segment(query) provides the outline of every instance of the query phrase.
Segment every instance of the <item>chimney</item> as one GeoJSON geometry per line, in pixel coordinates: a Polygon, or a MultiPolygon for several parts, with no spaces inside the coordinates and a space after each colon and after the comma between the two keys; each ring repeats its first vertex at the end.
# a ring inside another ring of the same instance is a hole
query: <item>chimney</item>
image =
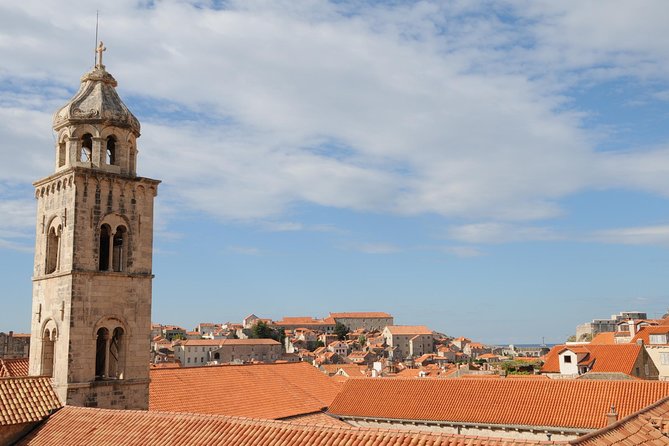
{"type": "Polygon", "coordinates": [[[607,421],[607,425],[610,425],[616,422],[618,418],[618,415],[615,409],[615,405],[611,405],[610,412],[606,413],[607,421]]]}

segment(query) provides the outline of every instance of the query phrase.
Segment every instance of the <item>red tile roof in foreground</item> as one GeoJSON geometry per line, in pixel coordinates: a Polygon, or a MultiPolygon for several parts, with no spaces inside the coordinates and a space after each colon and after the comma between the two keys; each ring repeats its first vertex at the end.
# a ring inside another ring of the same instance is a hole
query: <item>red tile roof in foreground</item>
{"type": "Polygon", "coordinates": [[[501,379],[457,379],[435,380],[407,379],[349,379],[327,411],[337,416],[380,418],[404,420],[423,420],[474,423],[596,429],[606,425],[606,414],[613,403],[619,415],[624,417],[669,395],[669,382],[647,381],[608,381],[501,379]]]}
{"type": "Polygon", "coordinates": [[[18,358],[16,359],[0,359],[0,377],[15,377],[28,376],[29,366],[29,358],[18,358]]]}
{"type": "Polygon", "coordinates": [[[114,446],[125,445],[178,446],[224,446],[235,445],[258,446],[392,446],[424,445],[429,446],[531,446],[560,444],[564,443],[463,436],[412,431],[398,431],[317,425],[298,425],[281,421],[257,420],[223,416],[118,410],[111,410],[65,406],[17,444],[21,446],[63,445],[74,446],[114,446]]]}
{"type": "Polygon", "coordinates": [[[596,432],[589,434],[571,442],[571,444],[583,446],[594,446],[623,445],[652,446],[669,445],[667,426],[669,422],[669,398],[666,398],[646,408],[596,432]]]}
{"type": "Polygon", "coordinates": [[[41,421],[45,418],[54,410],[62,406],[52,387],[51,379],[47,377],[21,377],[17,378],[0,378],[0,426],[41,421]]]}
{"type": "MultiPolygon", "coordinates": [[[[541,369],[542,373],[560,373],[559,360],[559,354],[564,350],[568,349],[578,354],[587,354],[585,362],[592,365],[591,371],[596,372],[619,372],[628,374],[632,374],[634,370],[634,366],[643,347],[635,343],[628,344],[606,345],[558,345],[553,347],[545,357],[545,362],[541,369]]],[[[580,359],[579,364],[583,361],[580,359]]]]}
{"type": "Polygon", "coordinates": [[[149,411],[168,411],[241,416],[268,419],[276,419],[316,412],[330,405],[342,386],[334,381],[308,363],[291,363],[240,365],[228,365],[171,369],[151,369],[150,374],[151,381],[150,386],[149,411]]]}

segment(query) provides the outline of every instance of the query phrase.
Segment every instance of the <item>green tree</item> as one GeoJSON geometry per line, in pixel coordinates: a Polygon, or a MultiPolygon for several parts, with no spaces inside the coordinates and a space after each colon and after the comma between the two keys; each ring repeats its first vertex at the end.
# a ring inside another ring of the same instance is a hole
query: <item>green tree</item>
{"type": "Polygon", "coordinates": [[[285,328],[282,327],[278,329],[274,329],[274,334],[273,338],[279,342],[280,342],[282,346],[285,345],[286,334],[285,333],[285,328]]]}
{"type": "Polygon", "coordinates": [[[575,342],[576,340],[576,336],[574,335],[570,336],[569,336],[566,341],[569,342],[575,342]]]}
{"type": "Polygon", "coordinates": [[[274,339],[274,330],[268,325],[263,321],[258,321],[251,329],[253,338],[264,339],[274,339]]]}
{"type": "Polygon", "coordinates": [[[360,344],[360,347],[364,347],[367,341],[366,337],[364,335],[360,335],[358,339],[358,343],[360,344]]]}
{"type": "Polygon", "coordinates": [[[339,322],[337,322],[334,329],[334,334],[336,334],[338,339],[340,341],[345,339],[347,334],[349,333],[349,328],[345,325],[339,322]]]}

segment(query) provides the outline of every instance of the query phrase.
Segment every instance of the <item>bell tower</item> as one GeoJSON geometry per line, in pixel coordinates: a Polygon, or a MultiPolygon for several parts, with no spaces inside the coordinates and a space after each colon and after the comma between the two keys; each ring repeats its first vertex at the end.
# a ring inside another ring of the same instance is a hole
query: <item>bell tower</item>
{"type": "Polygon", "coordinates": [[[100,41],[94,68],[82,76],[80,89],[71,100],[53,115],[53,129],[57,133],[54,173],[34,183],[37,211],[31,332],[30,375],[50,375],[60,399],[70,405],[124,409],[148,409],[152,278],[153,204],[159,181],[136,176],[137,139],[140,135],[140,123],[121,100],[115,89],[117,82],[102,63],[103,45],[100,41]]]}

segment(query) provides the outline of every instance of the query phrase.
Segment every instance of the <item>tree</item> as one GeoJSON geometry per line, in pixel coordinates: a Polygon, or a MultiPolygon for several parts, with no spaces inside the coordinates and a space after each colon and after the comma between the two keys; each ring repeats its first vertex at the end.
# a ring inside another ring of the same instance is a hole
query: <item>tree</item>
{"type": "Polygon", "coordinates": [[[349,333],[349,328],[345,325],[339,322],[337,322],[334,329],[334,334],[336,334],[338,339],[340,341],[345,339],[347,334],[349,333]]]}
{"type": "Polygon", "coordinates": [[[567,342],[575,342],[576,340],[576,336],[574,335],[567,337],[567,342]]]}
{"type": "Polygon", "coordinates": [[[285,328],[281,327],[279,329],[275,329],[273,330],[274,334],[273,338],[279,342],[283,347],[285,344],[286,335],[285,332],[285,328]]]}
{"type": "Polygon", "coordinates": [[[270,327],[263,321],[258,321],[251,329],[253,338],[266,339],[274,339],[274,330],[270,327]]]}
{"type": "Polygon", "coordinates": [[[367,340],[365,336],[364,335],[360,335],[358,339],[358,343],[360,344],[360,347],[364,347],[366,343],[367,340]]]}

